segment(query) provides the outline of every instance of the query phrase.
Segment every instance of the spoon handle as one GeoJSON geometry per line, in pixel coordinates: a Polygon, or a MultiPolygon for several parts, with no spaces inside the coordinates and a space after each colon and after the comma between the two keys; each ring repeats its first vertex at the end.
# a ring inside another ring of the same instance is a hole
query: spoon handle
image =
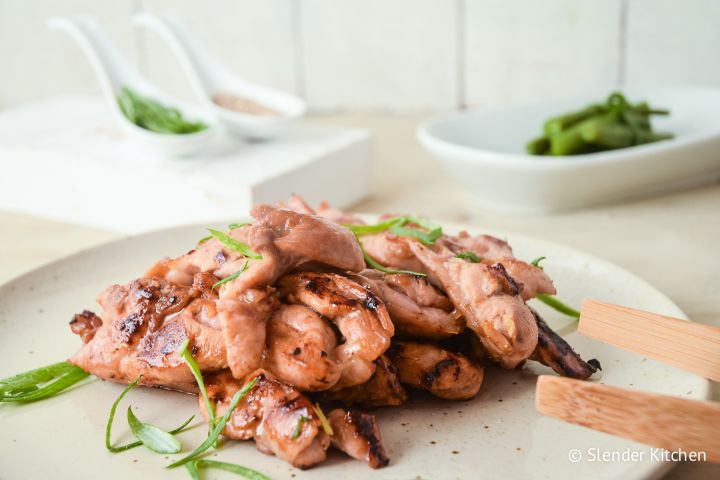
{"type": "MultiPolygon", "coordinates": [[[[720,404],[699,401],[623,389],[595,383],[553,376],[540,376],[537,381],[536,398],[536,407],[539,412],[554,418],[674,452],[682,451],[688,454],[704,452],[705,458],[687,459],[720,463],[720,404]]],[[[664,455],[660,450],[654,455],[664,455]]]]}
{"type": "Polygon", "coordinates": [[[720,328],[593,300],[586,300],[582,306],[578,330],[583,335],[657,360],[715,381],[720,381],[720,328]]]}

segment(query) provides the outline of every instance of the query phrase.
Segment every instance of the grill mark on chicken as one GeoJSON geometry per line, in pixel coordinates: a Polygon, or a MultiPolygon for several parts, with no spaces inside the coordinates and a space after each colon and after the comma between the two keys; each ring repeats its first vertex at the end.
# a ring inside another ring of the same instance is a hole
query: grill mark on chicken
{"type": "Polygon", "coordinates": [[[446,292],[455,306],[465,319],[469,328],[476,332],[491,358],[506,368],[514,368],[532,354],[537,344],[537,325],[531,313],[518,293],[518,286],[500,264],[490,266],[480,263],[471,263],[457,258],[448,253],[438,253],[433,251],[416,241],[408,241],[409,246],[446,292]]]}
{"type": "Polygon", "coordinates": [[[491,266],[490,268],[495,271],[499,273],[506,281],[510,291],[514,295],[519,295],[522,289],[514,279],[510,276],[505,268],[502,263],[498,263],[491,266]]]}
{"type": "Polygon", "coordinates": [[[94,336],[98,328],[100,328],[103,324],[102,319],[93,312],[84,309],[81,313],[74,315],[73,319],[69,322],[72,332],[80,336],[84,344],[87,344],[94,336]]]}
{"type": "Polygon", "coordinates": [[[354,411],[346,411],[339,409],[334,409],[327,415],[334,434],[331,438],[333,446],[357,459],[366,461],[370,467],[376,469],[389,465],[389,459],[382,444],[379,430],[374,416],[354,411]]]}
{"type": "Polygon", "coordinates": [[[461,332],[465,326],[464,321],[458,314],[451,312],[453,307],[448,298],[440,293],[423,278],[419,278],[406,274],[398,274],[386,275],[378,271],[366,269],[359,274],[348,274],[348,277],[356,281],[378,296],[387,309],[399,336],[426,338],[437,340],[448,338],[461,332]]]}
{"type": "Polygon", "coordinates": [[[267,346],[263,358],[262,366],[280,380],[293,385],[305,391],[314,391],[325,390],[334,386],[340,378],[341,367],[335,358],[323,353],[327,350],[334,350],[337,345],[336,335],[329,323],[308,307],[301,305],[281,305],[272,315],[267,325],[267,346]]]}
{"type": "Polygon", "coordinates": [[[400,381],[404,384],[427,391],[438,397],[451,400],[462,400],[474,397],[480,389],[484,374],[482,366],[463,355],[443,349],[434,344],[402,341],[394,343],[388,351],[388,356],[397,367],[399,374],[400,381]]]}
{"type": "Polygon", "coordinates": [[[374,374],[366,383],[333,391],[322,392],[317,396],[322,402],[341,401],[345,406],[356,405],[365,408],[372,408],[401,405],[407,401],[407,392],[400,382],[398,368],[383,354],[374,362],[377,367],[374,374]]]}
{"type": "Polygon", "coordinates": [[[336,274],[305,272],[283,276],[278,283],[280,296],[291,303],[305,305],[334,323],[340,332],[343,342],[334,349],[334,356],[342,367],[342,374],[335,388],[342,388],[366,382],[374,374],[375,366],[372,362],[386,350],[394,333],[394,327],[382,302],[361,285],[345,277],[336,274]]]}
{"type": "MultiPolygon", "coordinates": [[[[206,380],[208,395],[216,403],[218,416],[226,412],[232,397],[239,389],[242,384],[256,378],[256,383],[246,394],[232,413],[222,433],[228,438],[238,440],[255,438],[257,449],[264,453],[278,456],[298,468],[305,469],[323,461],[330,441],[314,411],[311,401],[294,387],[277,380],[263,370],[258,370],[241,383],[228,372],[224,372],[210,376],[206,380]],[[302,423],[298,436],[293,438],[301,417],[309,419],[302,423]]],[[[198,402],[201,411],[207,420],[207,414],[203,400],[199,397],[198,402]]]]}
{"type": "Polygon", "coordinates": [[[550,367],[560,375],[583,380],[589,378],[592,374],[601,369],[600,363],[595,358],[585,362],[565,340],[552,330],[537,312],[531,308],[531,310],[538,324],[538,344],[534,353],[530,358],[550,367]]]}

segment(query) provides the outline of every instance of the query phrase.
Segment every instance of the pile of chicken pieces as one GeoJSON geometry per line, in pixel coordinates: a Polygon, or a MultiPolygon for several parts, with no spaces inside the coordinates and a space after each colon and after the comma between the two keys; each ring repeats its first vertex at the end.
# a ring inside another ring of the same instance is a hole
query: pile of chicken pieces
{"type": "MultiPolygon", "coordinates": [[[[561,337],[554,333],[526,301],[541,293],[555,294],[553,283],[542,269],[515,258],[508,243],[490,236],[442,235],[432,246],[386,230],[357,237],[344,224],[363,224],[362,220],[322,204],[316,211],[295,195],[285,206],[258,205],[252,209],[252,223],[234,227],[226,234],[256,254],[245,255],[212,237],[181,257],[160,260],[141,277],[123,285],[112,285],[99,295],[100,315],[85,310],[72,319],[71,330],[80,336],[84,345],[69,361],[102,379],[128,384],[142,374],[141,384],[198,394],[196,381],[178,351],[185,340],[205,379],[208,394],[220,416],[226,412],[233,395],[252,378],[257,381],[234,410],[222,433],[229,439],[254,439],[259,450],[279,457],[302,469],[322,462],[330,445],[377,468],[388,464],[375,416],[354,409],[402,405],[408,398],[406,387],[423,390],[446,400],[472,399],[481,387],[485,363],[493,362],[507,369],[519,368],[527,359],[544,363],[560,374],[585,380],[600,367],[596,360],[584,362],[561,337]],[[332,436],[313,407],[315,401],[339,406],[326,414],[332,436]],[[422,273],[390,273],[367,268],[363,250],[373,259],[389,269],[422,273]],[[457,255],[469,251],[482,261],[473,262],[457,255]]],[[[199,399],[200,409],[207,418],[203,400],[199,399]]]]}

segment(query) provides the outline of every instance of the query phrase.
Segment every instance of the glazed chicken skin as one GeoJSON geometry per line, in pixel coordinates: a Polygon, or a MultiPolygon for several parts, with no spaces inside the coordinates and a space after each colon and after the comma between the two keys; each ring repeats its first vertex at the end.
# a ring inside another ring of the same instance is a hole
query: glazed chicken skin
{"type": "Polygon", "coordinates": [[[264,368],[272,372],[278,379],[295,386],[304,391],[318,391],[327,390],[337,384],[343,369],[334,356],[337,343],[336,334],[329,324],[314,311],[303,305],[283,305],[273,313],[268,325],[267,334],[267,348],[263,361],[264,368]]]}
{"type": "Polygon", "coordinates": [[[465,327],[465,322],[447,297],[430,284],[426,278],[408,274],[384,274],[376,270],[367,269],[357,275],[350,276],[368,288],[382,300],[388,311],[396,330],[396,335],[401,336],[441,340],[459,334],[465,327]]]}
{"type": "Polygon", "coordinates": [[[434,344],[402,341],[396,341],[388,352],[388,356],[398,369],[400,381],[406,385],[427,391],[440,398],[451,400],[466,400],[474,397],[480,389],[484,375],[483,367],[464,355],[443,349],[434,344]]]}
{"type": "MultiPolygon", "coordinates": [[[[333,436],[327,434],[311,401],[296,388],[274,378],[264,370],[259,370],[248,377],[244,383],[256,380],[255,384],[240,401],[231,415],[222,433],[225,437],[236,440],[255,439],[257,449],[266,454],[278,456],[298,468],[305,469],[323,461],[331,441],[332,445],[354,458],[367,462],[373,469],[387,465],[389,461],[382,445],[379,431],[374,416],[337,409],[326,415],[333,436]]],[[[208,378],[207,387],[208,396],[216,407],[216,413],[219,417],[225,414],[233,396],[243,385],[228,372],[222,372],[208,378]]],[[[199,398],[198,404],[207,421],[208,417],[203,398],[199,398]]]]}
{"type": "MultiPolygon", "coordinates": [[[[206,381],[208,396],[215,406],[217,417],[226,413],[232,398],[242,385],[255,379],[256,383],[241,400],[231,415],[222,433],[225,437],[236,440],[254,439],[258,450],[264,453],[277,456],[287,461],[296,467],[304,469],[324,461],[330,441],[328,436],[323,430],[320,421],[313,409],[311,401],[296,388],[276,380],[266,372],[260,370],[252,374],[242,384],[228,371],[209,376],[206,381]],[[299,425],[299,432],[295,435],[299,425]]],[[[199,396],[198,405],[207,422],[208,417],[203,398],[199,396]]]]}
{"type": "Polygon", "coordinates": [[[362,384],[337,390],[323,392],[317,397],[324,402],[338,401],[347,406],[355,405],[364,408],[372,408],[401,405],[407,401],[408,397],[407,392],[401,384],[398,369],[385,354],[374,361],[376,367],[375,372],[369,380],[362,384]]]}
{"type": "MultiPolygon", "coordinates": [[[[195,346],[193,354],[203,371],[211,372],[227,368],[225,344],[211,295],[205,289],[205,280],[203,274],[197,274],[194,288],[178,286],[162,280],[146,278],[135,280],[126,285],[114,285],[105,290],[97,299],[103,310],[102,317],[94,316],[90,324],[96,326],[91,335],[87,325],[80,333],[85,342],[82,348],[68,361],[101,378],[126,384],[131,382],[142,373],[141,384],[159,386],[190,392],[197,390],[194,378],[176,352],[187,338],[191,338],[195,346]]],[[[73,330],[78,330],[78,315],[71,323],[73,330]]],[[[84,312],[79,318],[87,318],[91,312],[84,312]]]]}
{"type": "Polygon", "coordinates": [[[489,266],[482,263],[472,263],[453,256],[438,254],[418,242],[408,242],[412,250],[441,285],[467,322],[467,326],[477,334],[490,357],[505,368],[513,368],[528,358],[536,348],[538,336],[538,328],[534,317],[519,295],[519,289],[517,285],[500,264],[489,266]]]}
{"type": "Polygon", "coordinates": [[[290,303],[305,305],[334,323],[344,338],[343,342],[336,347],[333,353],[342,368],[340,378],[334,388],[338,389],[363,383],[370,379],[375,370],[374,362],[390,345],[390,340],[394,333],[394,327],[382,302],[368,290],[352,280],[338,274],[305,272],[283,276],[278,283],[280,296],[290,303]]]}

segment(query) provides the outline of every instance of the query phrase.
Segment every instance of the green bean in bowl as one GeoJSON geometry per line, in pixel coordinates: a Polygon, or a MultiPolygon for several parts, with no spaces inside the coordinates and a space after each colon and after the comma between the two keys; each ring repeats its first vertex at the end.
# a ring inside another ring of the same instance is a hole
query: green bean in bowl
{"type": "Polygon", "coordinates": [[[670,115],[668,110],[652,108],[645,102],[631,104],[619,91],[610,95],[605,103],[590,105],[583,109],[553,117],[545,121],[543,128],[543,135],[530,141],[526,146],[527,152],[532,155],[562,156],[584,154],[624,148],[673,138],[673,134],[656,132],[652,128],[650,120],[651,115],[670,115]]]}

